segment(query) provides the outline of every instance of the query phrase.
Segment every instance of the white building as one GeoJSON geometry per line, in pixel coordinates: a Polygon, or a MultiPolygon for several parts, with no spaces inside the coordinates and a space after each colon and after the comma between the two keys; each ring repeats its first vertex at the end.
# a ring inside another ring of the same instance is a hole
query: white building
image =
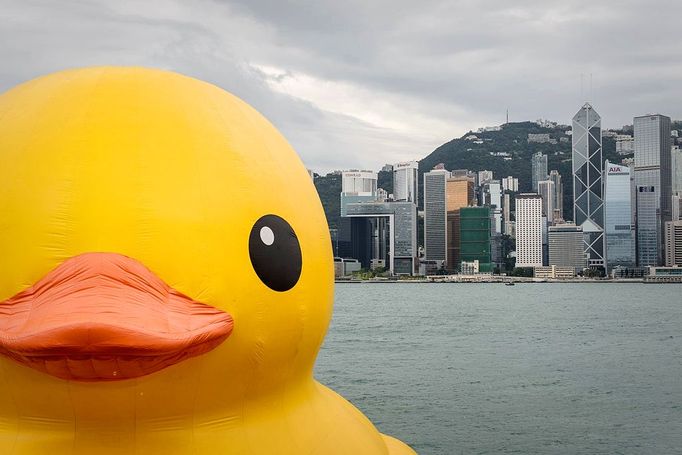
{"type": "Polygon", "coordinates": [[[516,178],[512,176],[507,176],[501,180],[503,190],[508,191],[514,192],[518,192],[518,178],[516,178]]]}
{"type": "Polygon", "coordinates": [[[350,170],[342,172],[342,193],[347,195],[368,196],[376,196],[377,188],[377,182],[378,178],[376,172],[365,170],[350,170]]]}
{"type": "Polygon", "coordinates": [[[543,234],[542,199],[540,195],[532,193],[521,193],[516,198],[516,222],[515,226],[516,242],[516,267],[534,267],[543,265],[543,245],[542,240],[543,234]]]}
{"type": "Polygon", "coordinates": [[[418,161],[409,161],[393,164],[393,197],[395,201],[403,201],[417,203],[418,199],[418,161]]]}

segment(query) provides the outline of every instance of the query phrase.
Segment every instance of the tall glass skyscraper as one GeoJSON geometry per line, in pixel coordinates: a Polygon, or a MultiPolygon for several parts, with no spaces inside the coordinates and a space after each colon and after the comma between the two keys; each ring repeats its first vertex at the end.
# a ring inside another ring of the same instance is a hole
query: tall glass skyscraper
{"type": "Polygon", "coordinates": [[[606,258],[608,271],[617,266],[634,267],[636,262],[635,247],[635,234],[632,222],[631,185],[630,168],[606,161],[605,166],[604,198],[605,210],[606,258]]]}
{"type": "Polygon", "coordinates": [[[542,154],[541,152],[536,152],[531,158],[532,173],[531,176],[532,192],[538,192],[538,185],[540,181],[545,181],[548,177],[548,162],[547,155],[542,154]]]}
{"type": "Polygon", "coordinates": [[[634,117],[635,155],[635,166],[634,173],[636,200],[637,246],[637,263],[641,266],[653,266],[661,264],[664,249],[663,238],[663,229],[666,221],[672,220],[672,181],[671,158],[671,121],[669,117],[657,114],[634,117]]]}
{"type": "Polygon", "coordinates": [[[605,243],[604,238],[604,223],[602,181],[603,164],[602,159],[602,148],[601,117],[588,102],[574,115],[572,123],[572,161],[574,213],[575,224],[583,228],[585,252],[588,259],[588,266],[604,266],[605,243]]]}

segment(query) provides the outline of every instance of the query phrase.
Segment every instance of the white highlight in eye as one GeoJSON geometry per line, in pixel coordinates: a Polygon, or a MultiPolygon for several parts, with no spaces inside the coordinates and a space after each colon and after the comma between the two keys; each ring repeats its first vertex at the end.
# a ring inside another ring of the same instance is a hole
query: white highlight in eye
{"type": "Polygon", "coordinates": [[[263,243],[268,246],[272,245],[274,242],[274,233],[271,228],[267,226],[263,226],[260,230],[260,238],[263,243]]]}

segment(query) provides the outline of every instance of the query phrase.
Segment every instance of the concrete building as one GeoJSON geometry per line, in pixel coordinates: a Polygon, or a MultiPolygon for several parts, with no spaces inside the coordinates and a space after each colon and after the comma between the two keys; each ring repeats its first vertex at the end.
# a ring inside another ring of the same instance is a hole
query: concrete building
{"type": "Polygon", "coordinates": [[[555,216],[553,216],[553,220],[555,223],[563,221],[564,217],[563,204],[563,186],[561,174],[556,170],[551,170],[549,174],[549,178],[554,184],[554,210],[555,216]],[[556,216],[558,212],[558,217],[556,216]]]}
{"type": "Polygon", "coordinates": [[[550,266],[534,267],[534,277],[542,279],[570,279],[575,277],[576,273],[575,269],[569,266],[565,266],[549,265],[550,266]]]}
{"type": "Polygon", "coordinates": [[[477,183],[480,187],[481,186],[490,181],[493,180],[493,171],[487,170],[481,170],[483,171],[478,171],[478,176],[477,183]]]}
{"type": "Polygon", "coordinates": [[[589,267],[605,267],[604,257],[605,252],[602,183],[603,164],[602,159],[602,148],[601,117],[588,102],[575,115],[572,120],[572,164],[573,186],[573,207],[575,224],[583,228],[584,242],[584,247],[589,267]]]}
{"type": "Polygon", "coordinates": [[[502,187],[504,191],[514,192],[518,192],[518,178],[516,178],[512,176],[506,176],[508,177],[503,178],[501,182],[502,183],[502,187]]]}
{"type": "Polygon", "coordinates": [[[543,235],[542,220],[542,198],[538,194],[530,193],[523,193],[517,195],[515,204],[516,220],[515,228],[516,232],[516,267],[534,267],[543,265],[543,256],[542,239],[543,235]]]}
{"type": "Polygon", "coordinates": [[[397,275],[411,275],[415,273],[418,267],[417,260],[418,256],[417,245],[417,207],[415,203],[404,202],[371,202],[349,203],[347,209],[347,218],[351,219],[352,226],[358,233],[357,237],[353,239],[353,244],[362,253],[367,251],[371,254],[360,254],[355,256],[365,268],[371,268],[373,264],[385,264],[391,273],[397,275]]]}
{"type": "Polygon", "coordinates": [[[670,221],[665,223],[665,267],[682,266],[682,221],[670,221]]]}
{"type": "Polygon", "coordinates": [[[489,207],[463,207],[459,210],[460,214],[460,259],[461,263],[467,262],[470,263],[476,261],[479,263],[478,270],[483,273],[492,271],[493,267],[491,257],[491,211],[489,207]]]}
{"type": "Polygon", "coordinates": [[[460,215],[459,210],[464,207],[476,205],[474,190],[474,182],[471,173],[467,172],[459,172],[458,176],[454,176],[448,179],[446,183],[446,205],[447,211],[446,234],[447,255],[446,268],[451,271],[455,271],[459,269],[460,260],[460,215]]]}
{"type": "Polygon", "coordinates": [[[335,277],[340,277],[352,275],[353,272],[357,272],[361,270],[361,266],[360,262],[356,259],[350,259],[335,257],[334,260],[334,265],[335,277]]]}
{"type": "Polygon", "coordinates": [[[613,268],[618,266],[627,267],[634,267],[636,263],[635,232],[632,222],[633,218],[631,195],[631,175],[628,167],[606,161],[605,166],[604,193],[604,210],[606,245],[606,252],[607,274],[613,268]]]}
{"type": "Polygon", "coordinates": [[[678,146],[672,146],[671,151],[671,193],[674,195],[682,195],[682,149],[678,146]]]}
{"type": "Polygon", "coordinates": [[[654,266],[662,263],[664,250],[663,231],[665,222],[672,220],[672,180],[671,157],[671,118],[659,114],[634,117],[635,158],[634,179],[636,191],[637,255],[638,266],[654,266]]]}
{"type": "Polygon", "coordinates": [[[425,260],[432,261],[441,261],[445,264],[447,257],[447,209],[446,186],[450,173],[444,169],[435,169],[423,174],[424,204],[424,236],[425,260]]]}
{"type": "Polygon", "coordinates": [[[402,201],[411,202],[416,204],[418,201],[418,161],[411,161],[398,163],[393,165],[393,197],[394,201],[402,201]]]}
{"type": "Polygon", "coordinates": [[[491,208],[491,215],[494,221],[492,227],[494,234],[502,234],[502,194],[501,185],[498,180],[490,180],[481,187],[481,205],[488,206],[491,208]]]}
{"type": "Polygon", "coordinates": [[[548,232],[548,249],[549,258],[548,262],[550,266],[571,267],[577,272],[581,272],[586,266],[586,260],[583,245],[583,235],[582,228],[572,223],[565,223],[549,227],[548,232]]]}
{"type": "Polygon", "coordinates": [[[543,217],[546,217],[548,223],[553,224],[554,217],[555,201],[556,199],[554,182],[551,180],[544,180],[539,182],[538,183],[538,193],[542,197],[543,217]]]}
{"type": "Polygon", "coordinates": [[[548,177],[548,162],[547,155],[542,154],[541,152],[537,152],[531,156],[531,173],[532,185],[531,192],[538,192],[538,185],[540,181],[545,181],[548,177]]]}

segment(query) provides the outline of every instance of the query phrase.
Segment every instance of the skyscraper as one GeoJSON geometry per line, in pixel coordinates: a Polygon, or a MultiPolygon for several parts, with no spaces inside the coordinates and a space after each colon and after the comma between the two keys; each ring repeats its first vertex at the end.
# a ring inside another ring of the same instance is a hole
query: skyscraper
{"type": "Polygon", "coordinates": [[[444,169],[435,169],[423,174],[424,182],[423,186],[424,190],[424,236],[425,258],[427,260],[440,261],[444,264],[447,258],[446,246],[447,226],[446,193],[446,182],[450,175],[448,171],[444,169]]]}
{"type": "Polygon", "coordinates": [[[460,238],[460,209],[467,206],[475,205],[474,184],[474,180],[470,173],[465,172],[447,179],[446,186],[446,200],[447,220],[446,225],[447,269],[453,271],[458,269],[461,261],[460,256],[461,239],[460,238]]]}
{"type": "Polygon", "coordinates": [[[635,232],[632,223],[631,182],[630,168],[606,161],[605,166],[604,197],[604,207],[606,246],[606,262],[608,271],[617,266],[632,267],[636,265],[635,242],[635,232]]]}
{"type": "Polygon", "coordinates": [[[548,175],[548,164],[547,155],[542,154],[540,151],[531,156],[531,171],[532,187],[531,192],[538,192],[538,183],[547,179],[548,175]]]}
{"type": "Polygon", "coordinates": [[[553,180],[544,180],[539,182],[538,183],[538,193],[542,198],[543,216],[547,218],[547,223],[552,224],[553,222],[553,218],[555,206],[554,206],[556,197],[555,192],[555,188],[553,180]]]}
{"type": "Polygon", "coordinates": [[[523,193],[516,196],[516,267],[534,267],[543,265],[543,246],[542,239],[543,235],[542,220],[542,197],[533,193],[523,193]]]}
{"type": "Polygon", "coordinates": [[[637,241],[637,261],[639,266],[654,266],[662,263],[664,247],[663,238],[663,231],[666,221],[672,220],[672,180],[671,157],[671,118],[659,114],[642,116],[634,118],[635,153],[635,164],[634,175],[636,198],[637,241]]]}
{"type": "Polygon", "coordinates": [[[393,193],[394,201],[403,201],[417,203],[418,199],[418,161],[410,161],[408,162],[402,162],[393,165],[393,193]]]}
{"type": "Polygon", "coordinates": [[[588,259],[588,266],[604,266],[605,245],[603,228],[604,226],[602,190],[602,173],[603,169],[602,152],[601,118],[588,102],[574,116],[572,122],[572,160],[574,215],[575,224],[583,228],[585,253],[588,259]]]}
{"type": "Polygon", "coordinates": [[[479,271],[484,272],[490,272],[493,268],[491,257],[491,216],[489,207],[464,207],[460,209],[460,237],[461,241],[460,252],[460,260],[468,262],[479,261],[479,271]]]}
{"type": "Polygon", "coordinates": [[[564,219],[563,208],[563,185],[561,175],[557,170],[551,170],[549,174],[549,180],[554,181],[554,192],[555,190],[554,208],[555,214],[559,214],[559,219],[555,216],[553,221],[557,222],[564,219]]]}

